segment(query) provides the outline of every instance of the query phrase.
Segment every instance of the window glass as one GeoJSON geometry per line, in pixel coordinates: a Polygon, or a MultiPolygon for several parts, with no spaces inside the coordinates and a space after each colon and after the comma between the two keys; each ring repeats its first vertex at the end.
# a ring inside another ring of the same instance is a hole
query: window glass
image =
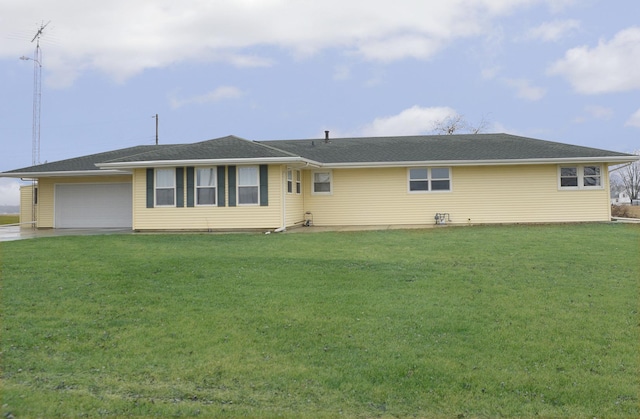
{"type": "Polygon", "coordinates": [[[585,166],[563,167],[560,168],[560,187],[575,188],[579,189],[586,188],[602,188],[602,183],[601,166],[596,165],[594,166],[585,166]]]}
{"type": "Polygon", "coordinates": [[[175,178],[173,169],[156,169],[156,184],[158,188],[174,187],[175,178]]]}
{"type": "Polygon", "coordinates": [[[599,176],[600,174],[600,167],[598,166],[585,166],[584,169],[584,175],[587,176],[599,176]]]}
{"type": "Polygon", "coordinates": [[[428,168],[413,168],[409,170],[410,176],[410,180],[409,187],[410,191],[429,191],[428,172],[428,168]]]}
{"type": "Polygon", "coordinates": [[[562,167],[561,170],[561,187],[578,187],[578,171],[577,167],[562,167]]]}
{"type": "Polygon", "coordinates": [[[175,205],[175,174],[174,169],[156,169],[156,205],[161,206],[171,206],[175,205]]]}
{"type": "Polygon", "coordinates": [[[174,205],[174,189],[157,189],[156,192],[156,204],[159,206],[170,206],[174,205]]]}
{"type": "Polygon", "coordinates": [[[253,186],[258,185],[258,167],[252,166],[248,167],[240,167],[238,170],[238,184],[241,186],[253,186]]]}
{"type": "Polygon", "coordinates": [[[426,168],[412,168],[414,169],[410,169],[410,177],[412,180],[427,179],[428,179],[428,169],[426,168]]]}
{"type": "Polygon", "coordinates": [[[216,205],[216,172],[214,168],[198,168],[196,172],[196,205],[216,205]]]}
{"type": "Polygon", "coordinates": [[[258,167],[254,166],[238,167],[238,203],[246,205],[259,203],[259,174],[258,167]]]}
{"type": "Polygon", "coordinates": [[[577,187],[578,185],[578,181],[577,177],[575,178],[562,178],[561,181],[561,186],[564,187],[577,187]]]}
{"type": "Polygon", "coordinates": [[[431,189],[434,191],[445,191],[450,190],[450,181],[448,180],[432,180],[431,185],[431,189]]]}
{"type": "Polygon", "coordinates": [[[291,169],[287,171],[287,192],[289,193],[293,193],[293,173],[291,169]]]}
{"type": "Polygon", "coordinates": [[[215,186],[215,172],[213,168],[197,168],[197,186],[209,187],[210,186],[215,186]]]}
{"type": "Polygon", "coordinates": [[[598,166],[584,166],[584,175],[583,186],[592,187],[601,186],[600,167],[598,166]]]}
{"type": "Polygon", "coordinates": [[[431,169],[431,174],[433,179],[448,179],[449,177],[449,169],[447,168],[435,168],[431,169]]]}
{"type": "Polygon", "coordinates": [[[314,192],[327,193],[331,192],[331,176],[330,172],[314,172],[314,192]]]}
{"type": "Polygon", "coordinates": [[[410,181],[410,190],[413,191],[428,191],[428,181],[410,181]]]}
{"type": "Polygon", "coordinates": [[[197,188],[197,205],[214,205],[216,204],[215,200],[216,196],[215,192],[215,188],[197,188]]]}
{"type": "Polygon", "coordinates": [[[238,200],[239,204],[258,204],[258,187],[239,187],[238,192],[238,200]]]}
{"type": "Polygon", "coordinates": [[[301,172],[300,170],[296,170],[296,193],[299,194],[301,193],[301,172]]]}
{"type": "Polygon", "coordinates": [[[450,182],[449,177],[450,175],[449,168],[434,168],[430,170],[432,179],[431,184],[431,190],[436,191],[445,191],[450,190],[450,182]]]}
{"type": "Polygon", "coordinates": [[[445,191],[451,190],[450,170],[449,168],[409,168],[409,191],[414,192],[445,191]]]}

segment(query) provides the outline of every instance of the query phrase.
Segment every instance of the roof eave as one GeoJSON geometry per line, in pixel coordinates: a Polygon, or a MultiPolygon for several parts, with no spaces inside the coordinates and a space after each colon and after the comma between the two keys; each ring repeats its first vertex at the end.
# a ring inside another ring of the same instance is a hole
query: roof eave
{"type": "Polygon", "coordinates": [[[52,171],[28,172],[0,173],[0,177],[25,179],[32,179],[44,177],[76,177],[95,176],[118,175],[130,175],[131,171],[123,170],[110,169],[108,170],[93,170],[71,171],[52,171]]]}
{"type": "Polygon", "coordinates": [[[122,162],[98,163],[95,165],[103,170],[112,169],[132,169],[154,167],[169,167],[192,166],[209,166],[232,165],[265,164],[299,164],[313,166],[320,166],[320,163],[299,157],[264,157],[260,158],[242,158],[220,159],[199,159],[177,160],[158,160],[154,161],[122,162]]]}
{"type": "Polygon", "coordinates": [[[436,160],[414,161],[367,162],[326,163],[321,164],[323,168],[365,168],[388,167],[401,167],[430,166],[434,167],[468,166],[495,166],[518,165],[525,165],[583,163],[609,163],[614,164],[627,163],[640,160],[640,157],[632,156],[605,156],[601,157],[551,158],[519,159],[472,160],[436,160]]]}

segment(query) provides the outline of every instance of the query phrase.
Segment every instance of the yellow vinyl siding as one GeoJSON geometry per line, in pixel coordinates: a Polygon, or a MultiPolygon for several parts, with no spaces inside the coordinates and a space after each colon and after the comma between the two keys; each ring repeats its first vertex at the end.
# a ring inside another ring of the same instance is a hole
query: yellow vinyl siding
{"type": "Polygon", "coordinates": [[[603,188],[588,190],[558,190],[558,165],[532,165],[528,166],[497,166],[451,167],[451,192],[408,193],[407,168],[355,169],[333,169],[333,191],[331,195],[314,195],[310,193],[311,179],[307,175],[305,195],[305,210],[312,212],[315,225],[343,225],[434,224],[435,213],[449,213],[453,223],[460,224],[475,223],[573,222],[580,221],[608,221],[610,216],[606,167],[603,167],[603,188]]]}
{"type": "Polygon", "coordinates": [[[225,206],[204,206],[186,207],[187,198],[186,175],[184,181],[185,207],[166,207],[146,208],[146,169],[138,169],[134,171],[133,180],[133,230],[208,230],[243,229],[274,229],[282,226],[282,208],[280,204],[282,197],[282,175],[280,166],[269,166],[268,181],[269,206],[251,205],[240,205],[233,207],[228,207],[228,176],[225,177],[225,206]]]}
{"type": "Polygon", "coordinates": [[[82,183],[87,184],[96,183],[126,183],[131,182],[131,176],[127,175],[121,176],[98,176],[42,178],[38,179],[38,187],[37,224],[38,228],[54,228],[54,192],[56,184],[78,184],[82,183]]]}
{"type": "Polygon", "coordinates": [[[26,185],[20,187],[20,222],[22,228],[29,228],[33,227],[32,222],[34,221],[33,214],[34,208],[33,201],[33,197],[34,185],[26,185]]]}

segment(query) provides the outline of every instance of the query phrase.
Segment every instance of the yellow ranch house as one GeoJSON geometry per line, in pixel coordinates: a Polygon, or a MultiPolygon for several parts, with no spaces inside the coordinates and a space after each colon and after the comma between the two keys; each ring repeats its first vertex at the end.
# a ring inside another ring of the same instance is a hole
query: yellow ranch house
{"type": "Polygon", "coordinates": [[[330,138],[328,131],[322,139],[252,141],[233,136],[186,144],[136,146],[3,172],[0,176],[18,178],[32,182],[22,188],[21,215],[23,222],[33,220],[37,228],[129,228],[136,231],[179,230],[207,231],[242,230],[282,231],[297,226],[347,226],[520,223],[602,222],[610,220],[609,167],[638,160],[634,155],[504,134],[486,134],[352,138],[330,138]]]}

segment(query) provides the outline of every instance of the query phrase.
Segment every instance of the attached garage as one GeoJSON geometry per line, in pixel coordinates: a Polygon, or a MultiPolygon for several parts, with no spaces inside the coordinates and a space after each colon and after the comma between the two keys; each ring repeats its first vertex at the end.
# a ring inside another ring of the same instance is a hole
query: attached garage
{"type": "Polygon", "coordinates": [[[130,183],[98,183],[96,184],[55,184],[54,197],[55,228],[132,228],[132,188],[130,183]]]}

